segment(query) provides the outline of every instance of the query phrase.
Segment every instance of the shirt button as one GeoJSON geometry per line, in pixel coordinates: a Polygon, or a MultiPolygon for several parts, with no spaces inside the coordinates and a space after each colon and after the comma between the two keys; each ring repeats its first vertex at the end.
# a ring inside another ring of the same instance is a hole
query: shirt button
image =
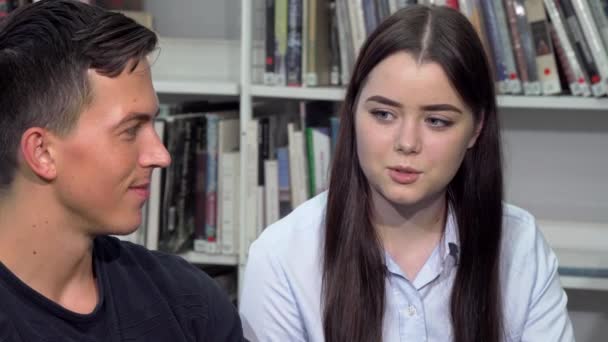
{"type": "Polygon", "coordinates": [[[407,308],[407,313],[409,317],[412,317],[416,315],[417,313],[417,311],[415,307],[416,306],[410,305],[407,308]]]}

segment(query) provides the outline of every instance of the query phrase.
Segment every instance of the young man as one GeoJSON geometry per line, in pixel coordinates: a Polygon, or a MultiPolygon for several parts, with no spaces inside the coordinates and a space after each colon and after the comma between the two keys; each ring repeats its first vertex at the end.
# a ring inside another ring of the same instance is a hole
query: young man
{"type": "Polygon", "coordinates": [[[154,33],[124,16],[74,1],[63,0],[43,1],[16,10],[0,24],[0,341],[184,341],[243,341],[239,315],[219,287],[205,274],[178,257],[148,251],[143,248],[108,236],[112,234],[128,234],[137,228],[142,218],[141,208],[148,197],[150,177],[154,168],[168,166],[171,158],[153,128],[153,120],[158,110],[158,102],[152,83],[147,55],[156,48],[157,39],[154,33]]]}

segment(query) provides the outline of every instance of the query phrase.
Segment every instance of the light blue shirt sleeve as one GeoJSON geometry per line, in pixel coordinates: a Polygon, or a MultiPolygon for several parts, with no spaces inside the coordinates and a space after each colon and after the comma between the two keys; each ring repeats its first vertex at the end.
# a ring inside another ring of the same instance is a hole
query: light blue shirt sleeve
{"type": "Polygon", "coordinates": [[[289,282],[282,266],[278,260],[270,255],[272,247],[264,244],[267,240],[258,240],[251,245],[245,273],[240,305],[240,311],[245,337],[252,342],[283,342],[288,341],[303,342],[308,340],[303,326],[303,322],[289,282]]]}
{"type": "Polygon", "coordinates": [[[521,342],[544,341],[569,342],[574,340],[572,325],[567,310],[567,296],[561,285],[558,273],[558,261],[556,255],[551,249],[537,228],[532,259],[528,261],[528,267],[535,268],[535,278],[532,286],[527,318],[521,338],[521,342]]]}

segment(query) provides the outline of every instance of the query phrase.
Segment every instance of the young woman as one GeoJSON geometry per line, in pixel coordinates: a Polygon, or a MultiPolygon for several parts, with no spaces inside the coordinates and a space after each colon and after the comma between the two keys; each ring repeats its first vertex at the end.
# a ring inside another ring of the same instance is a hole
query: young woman
{"type": "Polygon", "coordinates": [[[266,229],[250,250],[240,308],[246,336],[253,341],[329,341],[333,342],[418,341],[496,342],[501,341],[573,341],[573,333],[566,307],[567,300],[558,278],[556,257],[536,227],[534,218],[524,210],[503,203],[500,139],[492,73],[481,42],[466,17],[448,8],[415,6],[403,9],[384,21],[362,47],[349,84],[341,113],[341,129],[335,153],[329,190],[301,205],[288,216],[266,229]]]}

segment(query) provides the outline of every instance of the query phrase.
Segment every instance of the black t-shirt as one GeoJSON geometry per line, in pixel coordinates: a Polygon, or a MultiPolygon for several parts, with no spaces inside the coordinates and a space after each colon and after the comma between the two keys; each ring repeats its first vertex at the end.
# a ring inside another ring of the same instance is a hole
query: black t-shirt
{"type": "Polygon", "coordinates": [[[214,281],[202,271],[177,256],[149,251],[140,246],[110,237],[99,237],[94,240],[93,259],[99,293],[98,304],[92,313],[83,315],[69,311],[39,294],[17,278],[13,273],[0,263],[0,342],[140,342],[203,342],[243,341],[241,323],[235,308],[214,281]]]}

